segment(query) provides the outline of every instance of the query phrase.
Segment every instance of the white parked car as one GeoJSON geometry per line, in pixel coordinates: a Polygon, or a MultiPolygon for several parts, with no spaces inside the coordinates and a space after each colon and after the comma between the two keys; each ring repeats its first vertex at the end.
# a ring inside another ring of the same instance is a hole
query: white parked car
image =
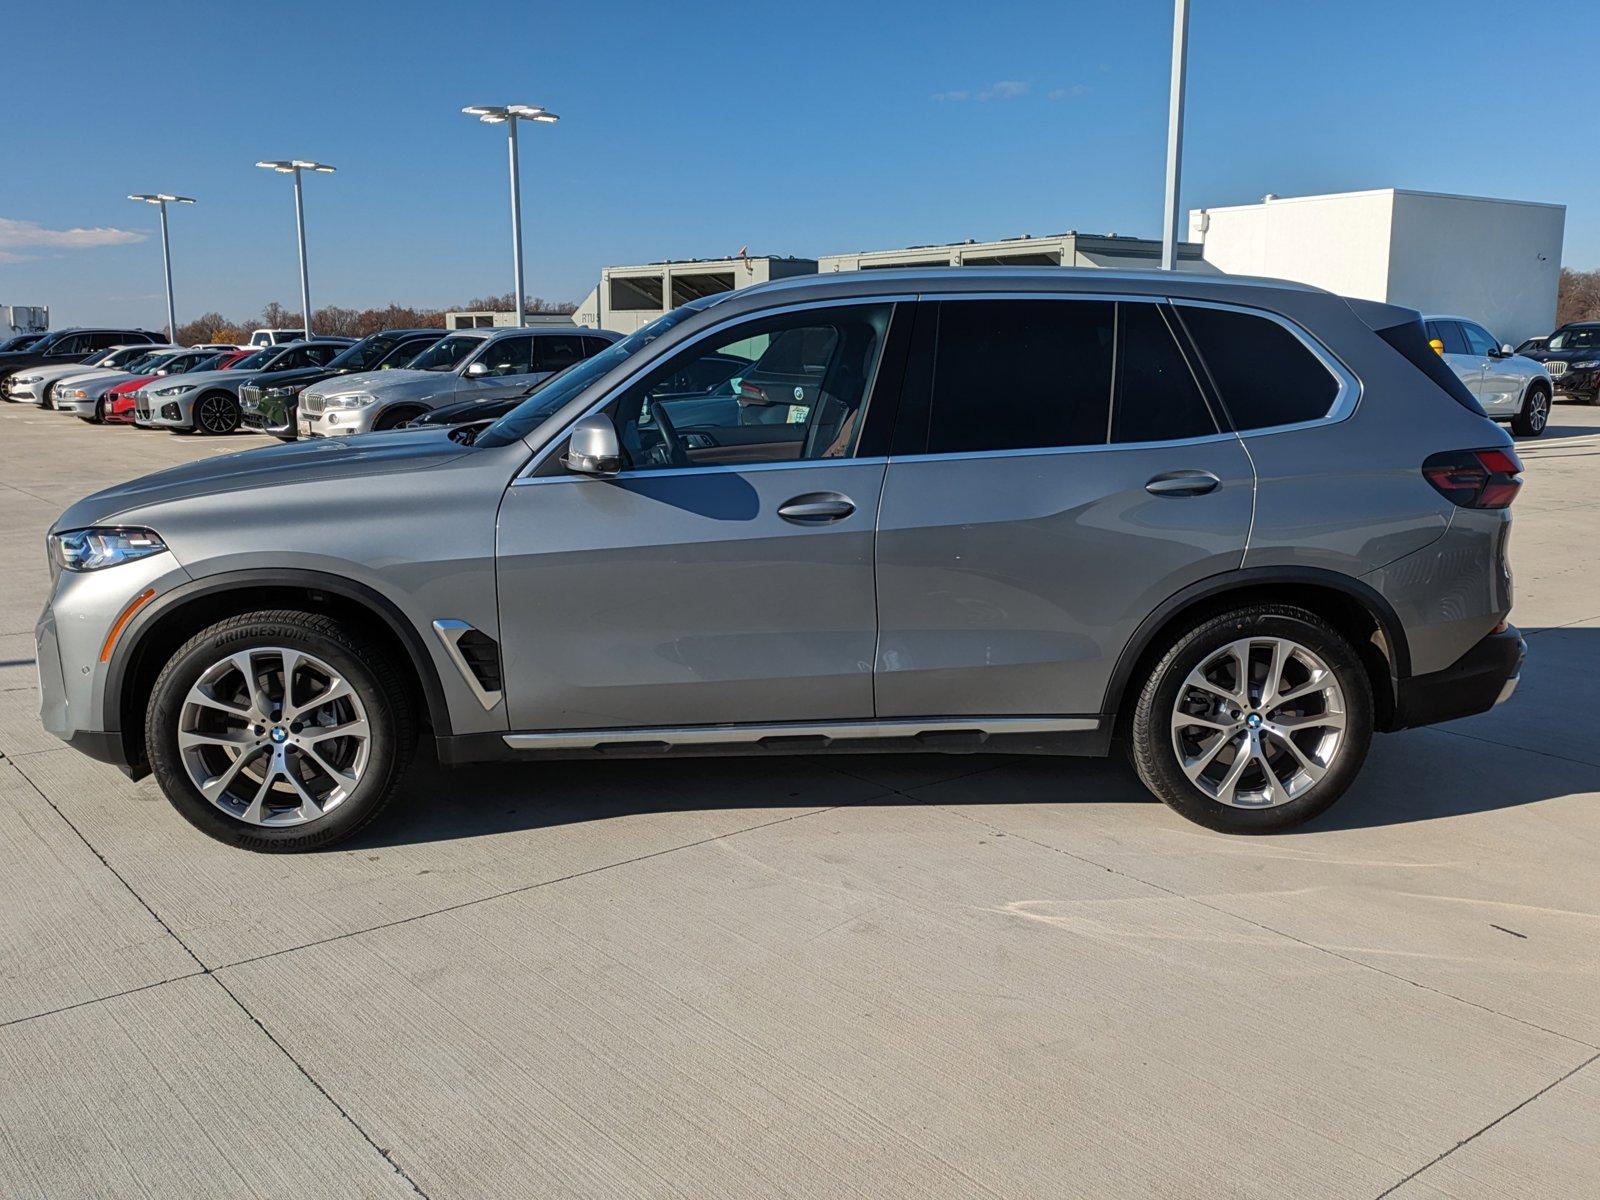
{"type": "Polygon", "coordinates": [[[181,347],[155,348],[151,354],[128,363],[127,369],[101,372],[60,381],[54,389],[54,402],[57,410],[97,421],[103,416],[99,405],[111,389],[130,380],[145,376],[158,376],[186,372],[215,357],[215,352],[181,347]]]}
{"type": "Polygon", "coordinates": [[[1,385],[6,399],[18,403],[31,403],[48,408],[53,406],[53,393],[58,385],[71,379],[106,372],[120,372],[133,362],[159,350],[177,348],[141,343],[113,347],[87,361],[25,368],[10,377],[1,385]]]}
{"type": "Polygon", "coordinates": [[[1543,433],[1548,421],[1554,388],[1550,377],[1541,363],[1516,353],[1510,344],[1500,342],[1478,323],[1459,316],[1431,315],[1424,317],[1426,333],[1434,350],[1439,353],[1476,397],[1487,415],[1497,421],[1509,423],[1517,436],[1536,437],[1543,433]]]}

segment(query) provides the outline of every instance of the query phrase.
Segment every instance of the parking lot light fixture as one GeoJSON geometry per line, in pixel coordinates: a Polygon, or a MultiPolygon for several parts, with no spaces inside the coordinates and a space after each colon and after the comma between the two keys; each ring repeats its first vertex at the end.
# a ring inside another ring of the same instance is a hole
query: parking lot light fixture
{"type": "Polygon", "coordinates": [[[254,164],[259,168],[293,176],[297,230],[304,337],[309,341],[312,337],[311,328],[312,323],[309,290],[301,179],[302,172],[309,171],[316,173],[334,173],[336,169],[332,166],[310,160],[265,160],[254,164]]]}
{"type": "Polygon", "coordinates": [[[512,226],[515,322],[520,327],[525,324],[519,165],[517,128],[519,121],[526,120],[544,124],[553,124],[560,120],[558,116],[538,106],[520,105],[499,106],[475,105],[461,109],[464,114],[476,116],[486,124],[505,124],[508,128],[508,145],[512,226]]]}
{"type": "Polygon", "coordinates": [[[165,193],[151,194],[129,194],[128,199],[157,206],[160,212],[160,219],[166,292],[169,341],[176,341],[175,311],[168,230],[167,207],[169,203],[192,204],[196,202],[193,198],[165,193]]]}

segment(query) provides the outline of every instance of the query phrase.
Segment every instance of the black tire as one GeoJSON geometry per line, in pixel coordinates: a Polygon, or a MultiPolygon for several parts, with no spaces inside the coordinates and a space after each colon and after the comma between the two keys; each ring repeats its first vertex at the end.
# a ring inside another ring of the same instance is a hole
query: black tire
{"type": "Polygon", "coordinates": [[[96,401],[93,415],[85,419],[91,423],[97,425],[105,423],[105,398],[102,397],[96,401]]]}
{"type": "Polygon", "coordinates": [[[411,406],[401,406],[382,412],[375,421],[373,427],[373,431],[383,431],[396,429],[408,421],[424,414],[427,410],[411,406]]]}
{"type": "Polygon", "coordinates": [[[1219,832],[1253,834],[1277,832],[1296,826],[1324,811],[1342,795],[1360,770],[1369,748],[1373,730],[1374,710],[1370,679],[1354,648],[1342,635],[1313,613],[1290,605],[1264,604],[1237,609],[1209,618],[1176,637],[1151,669],[1138,696],[1131,720],[1131,757],[1141,781],[1159,799],[1190,820],[1219,832]],[[1184,773],[1174,743],[1174,708],[1191,672],[1231,643],[1247,637],[1282,638],[1298,643],[1322,660],[1343,691],[1345,732],[1323,775],[1300,794],[1273,807],[1234,807],[1207,794],[1184,773]]]}
{"type": "Polygon", "coordinates": [[[237,398],[223,390],[204,394],[195,400],[192,409],[192,426],[190,431],[204,435],[219,436],[233,433],[241,426],[242,412],[237,398]]]}
{"type": "Polygon", "coordinates": [[[1536,382],[1529,386],[1522,408],[1511,421],[1512,433],[1519,437],[1540,437],[1547,426],[1551,407],[1551,396],[1549,391],[1542,383],[1536,382]]]}
{"type": "Polygon", "coordinates": [[[392,656],[331,618],[303,611],[273,609],[226,618],[195,635],[172,655],[161,671],[148,699],[145,723],[146,749],[153,775],[176,810],[202,833],[232,845],[257,852],[292,852],[322,849],[347,838],[372,821],[390,801],[416,748],[416,721],[410,692],[392,656]],[[278,827],[250,824],[208,800],[188,774],[178,748],[178,732],[187,696],[205,671],[225,657],[267,646],[306,652],[334,667],[347,681],[363,707],[371,738],[366,762],[353,789],[325,814],[299,824],[278,827]]]}

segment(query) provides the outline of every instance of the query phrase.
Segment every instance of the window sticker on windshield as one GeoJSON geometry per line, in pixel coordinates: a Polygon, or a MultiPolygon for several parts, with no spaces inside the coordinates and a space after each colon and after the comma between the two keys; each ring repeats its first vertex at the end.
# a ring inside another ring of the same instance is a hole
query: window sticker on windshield
{"type": "Polygon", "coordinates": [[[809,417],[810,409],[809,405],[790,404],[788,408],[786,423],[793,424],[804,424],[809,417]]]}

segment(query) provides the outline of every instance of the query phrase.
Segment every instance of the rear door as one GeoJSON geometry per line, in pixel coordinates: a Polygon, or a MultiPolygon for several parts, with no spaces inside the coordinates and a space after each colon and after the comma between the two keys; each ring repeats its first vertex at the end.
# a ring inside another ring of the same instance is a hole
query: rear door
{"type": "Polygon", "coordinates": [[[1426,321],[1426,330],[1429,341],[1442,347],[1441,355],[1477,399],[1482,400],[1484,375],[1488,360],[1486,352],[1474,353],[1459,321],[1441,319],[1426,321]]]}
{"type": "Polygon", "coordinates": [[[1197,579],[1241,565],[1252,514],[1254,476],[1237,437],[1225,431],[1180,343],[1169,308],[1160,300],[1018,296],[923,303],[882,498],[876,570],[880,630],[875,679],[878,716],[1098,715],[1116,659],[1142,620],[1162,601],[1197,579]]]}

